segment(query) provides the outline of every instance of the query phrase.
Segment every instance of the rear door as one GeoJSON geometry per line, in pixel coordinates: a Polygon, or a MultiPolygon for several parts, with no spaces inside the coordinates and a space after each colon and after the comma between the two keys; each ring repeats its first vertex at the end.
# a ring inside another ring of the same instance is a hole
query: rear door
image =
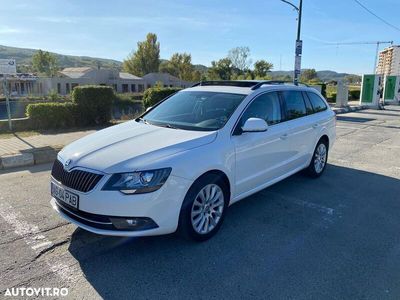
{"type": "Polygon", "coordinates": [[[304,98],[302,90],[284,90],[282,94],[284,101],[285,111],[288,129],[288,141],[290,149],[290,163],[288,167],[292,170],[305,166],[309,161],[314,149],[315,141],[315,123],[313,119],[313,110],[309,103],[308,99],[304,98]]]}

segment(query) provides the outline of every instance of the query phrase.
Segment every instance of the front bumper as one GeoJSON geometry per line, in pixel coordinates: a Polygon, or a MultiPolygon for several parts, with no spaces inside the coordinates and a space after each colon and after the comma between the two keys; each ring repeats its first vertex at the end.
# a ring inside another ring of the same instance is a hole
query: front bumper
{"type": "MultiPolygon", "coordinates": [[[[63,218],[86,230],[97,234],[119,236],[146,236],[168,234],[176,231],[178,224],[180,209],[186,193],[192,182],[182,178],[174,176],[170,177],[161,189],[151,193],[134,195],[125,195],[117,191],[101,191],[102,184],[101,183],[92,191],[88,193],[82,193],[66,187],[65,188],[79,195],[79,210],[74,210],[60,202],[54,198],[51,199],[51,205],[63,218]],[[118,220],[122,220],[125,222],[126,219],[137,219],[145,225],[130,229],[126,228],[121,229],[118,220]]],[[[60,183],[51,178],[56,184],[60,185],[60,183]]]]}

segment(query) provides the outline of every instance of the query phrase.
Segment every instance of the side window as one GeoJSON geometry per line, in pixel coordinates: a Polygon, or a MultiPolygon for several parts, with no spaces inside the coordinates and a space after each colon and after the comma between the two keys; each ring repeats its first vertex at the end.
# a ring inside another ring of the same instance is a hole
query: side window
{"type": "Polygon", "coordinates": [[[286,106],[286,111],[287,119],[290,120],[298,118],[306,115],[307,113],[305,103],[303,97],[302,92],[298,91],[283,91],[282,94],[283,94],[286,106]]]}
{"type": "Polygon", "coordinates": [[[271,93],[266,93],[259,96],[251,103],[244,113],[240,122],[241,126],[250,118],[260,118],[265,120],[268,125],[273,125],[278,123],[282,121],[282,116],[280,102],[279,97],[277,92],[269,92],[271,93]]]}
{"type": "Polygon", "coordinates": [[[310,98],[306,96],[304,92],[303,93],[303,98],[305,102],[306,106],[306,110],[308,115],[314,113],[314,110],[312,105],[309,99],[310,98]]]}
{"type": "Polygon", "coordinates": [[[327,109],[327,107],[325,103],[321,97],[316,94],[311,92],[307,92],[307,94],[312,104],[315,111],[316,112],[318,112],[323,111],[327,109]]]}

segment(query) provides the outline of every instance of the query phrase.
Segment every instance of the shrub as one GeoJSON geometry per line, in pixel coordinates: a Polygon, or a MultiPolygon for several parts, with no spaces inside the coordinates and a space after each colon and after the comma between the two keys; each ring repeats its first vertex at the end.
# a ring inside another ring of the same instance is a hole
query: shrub
{"type": "Polygon", "coordinates": [[[48,95],[47,98],[52,101],[54,102],[58,100],[59,100],[59,93],[58,95],[57,91],[53,90],[51,90],[48,95]]]}
{"type": "Polygon", "coordinates": [[[72,101],[77,105],[79,112],[79,118],[83,126],[84,125],[92,125],[103,124],[109,122],[111,118],[112,105],[115,98],[114,90],[108,86],[102,86],[88,85],[86,86],[78,86],[73,89],[72,94],[72,101]]]}
{"type": "Polygon", "coordinates": [[[335,92],[331,92],[328,96],[327,98],[328,102],[335,102],[336,100],[337,93],[335,92]]]}
{"type": "Polygon", "coordinates": [[[59,103],[49,102],[47,103],[28,104],[26,111],[29,118],[34,129],[43,129],[64,128],[73,127],[77,125],[77,120],[76,116],[78,111],[77,105],[72,103],[59,103]]]}
{"type": "Polygon", "coordinates": [[[181,88],[172,88],[170,87],[166,88],[156,87],[155,87],[147,89],[144,93],[143,98],[143,103],[145,108],[147,108],[153,106],[165,98],[181,90],[181,88]]]}
{"type": "Polygon", "coordinates": [[[349,100],[359,100],[360,98],[360,90],[349,90],[349,100]]]}

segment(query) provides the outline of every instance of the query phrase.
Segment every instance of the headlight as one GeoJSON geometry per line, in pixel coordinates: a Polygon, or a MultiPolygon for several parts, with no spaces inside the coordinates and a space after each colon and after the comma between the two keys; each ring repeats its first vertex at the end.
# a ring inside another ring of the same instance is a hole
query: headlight
{"type": "Polygon", "coordinates": [[[129,173],[120,173],[112,175],[108,182],[104,185],[103,190],[117,190],[125,194],[136,194],[147,193],[155,191],[159,189],[165,183],[171,172],[172,168],[164,168],[155,170],[141,171],[129,173]]]}

